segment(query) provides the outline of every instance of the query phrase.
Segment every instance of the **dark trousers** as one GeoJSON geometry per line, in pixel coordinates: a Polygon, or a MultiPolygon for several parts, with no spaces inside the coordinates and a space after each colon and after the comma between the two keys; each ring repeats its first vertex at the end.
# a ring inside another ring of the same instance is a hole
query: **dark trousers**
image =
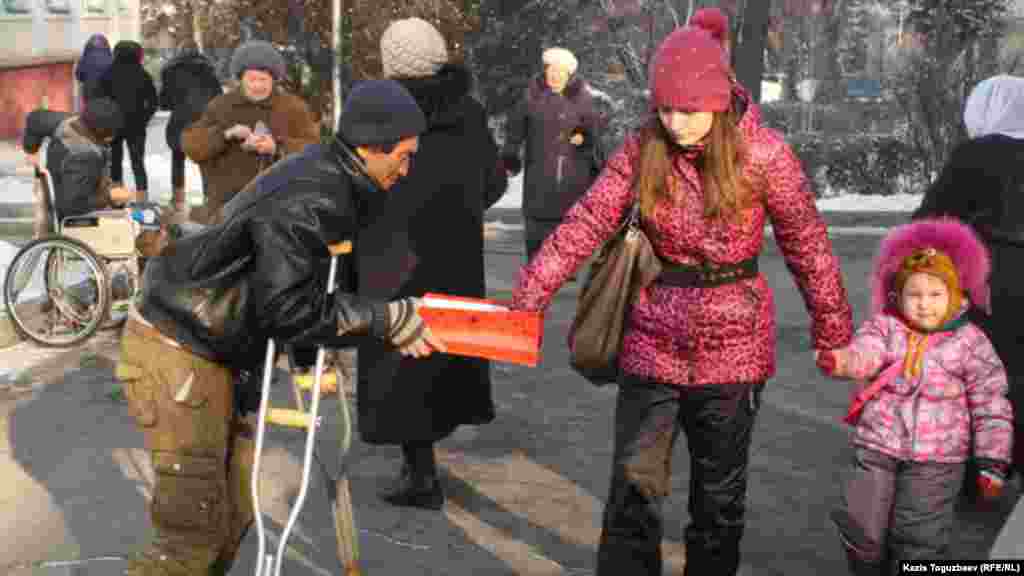
{"type": "Polygon", "coordinates": [[[133,173],[135,180],[135,189],[141,191],[148,190],[148,180],[144,163],[146,133],[144,129],[140,131],[117,134],[111,144],[111,167],[110,178],[115,182],[123,182],[123,145],[127,145],[133,173]]]}
{"type": "Polygon", "coordinates": [[[525,238],[525,245],[527,261],[528,263],[540,248],[544,241],[551,233],[561,223],[561,219],[536,219],[524,216],[525,238]]]}
{"type": "Polygon", "coordinates": [[[965,464],[923,463],[900,460],[873,450],[856,447],[849,473],[843,485],[840,504],[831,517],[837,525],[853,574],[899,574],[897,563],[903,561],[942,560],[948,557],[951,533],[955,519],[955,508],[963,480],[965,464]]]}
{"type": "Polygon", "coordinates": [[[171,178],[172,188],[177,189],[183,188],[185,184],[185,163],[186,157],[183,151],[172,150],[171,165],[171,178]]]}
{"type": "Polygon", "coordinates": [[[747,384],[743,383],[681,388],[627,376],[621,383],[616,406],[614,459],[610,492],[605,508],[598,554],[597,576],[645,575],[661,576],[663,563],[659,547],[664,533],[662,505],[670,490],[670,469],[672,450],[681,430],[686,433],[691,462],[689,501],[690,523],[684,532],[687,553],[685,576],[709,575],[726,576],[735,574],[740,564],[740,543],[744,529],[749,453],[752,431],[764,383],[747,384]]]}

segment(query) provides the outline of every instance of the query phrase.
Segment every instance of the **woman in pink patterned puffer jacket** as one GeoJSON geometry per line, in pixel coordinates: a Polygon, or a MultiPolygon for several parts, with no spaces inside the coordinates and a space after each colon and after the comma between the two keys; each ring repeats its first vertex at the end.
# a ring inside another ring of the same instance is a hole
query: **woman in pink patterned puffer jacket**
{"type": "Polygon", "coordinates": [[[988,253],[969,227],[952,219],[920,221],[894,229],[882,242],[876,259],[873,281],[873,316],[860,328],[849,347],[820,353],[817,364],[829,375],[874,382],[859,394],[863,407],[853,435],[854,457],[834,519],[839,529],[853,575],[895,574],[899,562],[946,558],[956,503],[963,483],[966,461],[972,454],[981,472],[976,480],[982,496],[997,498],[1005,480],[1013,439],[1013,412],[1008,399],[1006,373],[989,339],[966,315],[972,303],[987,308],[988,253]]]}
{"type": "Polygon", "coordinates": [[[691,456],[690,525],[686,528],[687,574],[735,575],[740,559],[751,432],[765,381],[775,372],[775,329],[773,295],[755,263],[763,247],[765,223],[770,219],[778,243],[812,316],[812,344],[820,350],[846,346],[852,333],[852,317],[838,263],[797,157],[779,134],[760,125],[758,108],[736,82],[715,35],[724,32],[691,27],[676,30],[662,44],[651,63],[651,97],[658,114],[614,154],[587,194],[576,203],[523,271],[512,299],[514,308],[534,311],[546,308],[559,287],[610,237],[639,197],[643,227],[666,268],[653,284],[641,290],[630,311],[621,351],[613,472],[598,555],[598,575],[661,575],[662,501],[669,491],[671,450],[680,430],[685,431],[691,456]],[[723,282],[704,272],[703,264],[737,274],[723,282]]]}

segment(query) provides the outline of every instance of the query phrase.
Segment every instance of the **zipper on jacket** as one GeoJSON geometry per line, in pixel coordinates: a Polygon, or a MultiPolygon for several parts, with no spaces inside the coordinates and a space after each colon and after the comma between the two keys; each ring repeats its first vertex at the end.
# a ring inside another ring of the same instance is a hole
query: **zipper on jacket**
{"type": "Polygon", "coordinates": [[[559,155],[557,160],[556,175],[556,182],[560,184],[563,178],[563,167],[565,159],[565,156],[559,155]]]}

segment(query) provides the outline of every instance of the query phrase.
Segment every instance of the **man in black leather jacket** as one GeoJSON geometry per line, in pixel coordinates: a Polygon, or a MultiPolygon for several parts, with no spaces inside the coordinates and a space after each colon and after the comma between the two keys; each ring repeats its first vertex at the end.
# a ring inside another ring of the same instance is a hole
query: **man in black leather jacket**
{"type": "Polygon", "coordinates": [[[281,347],[308,348],[336,343],[340,337],[375,337],[391,343],[404,355],[420,357],[445,348],[421,321],[415,299],[371,302],[357,297],[361,253],[373,248],[359,245],[358,231],[372,213],[366,209],[406,174],[427,122],[413,97],[393,81],[369,81],[356,86],[346,102],[335,139],[281,160],[254,180],[224,207],[224,222],[173,242],[147,264],[139,304],[126,323],[118,369],[134,418],[144,432],[156,476],[150,513],[157,536],[145,550],[131,559],[128,575],[227,574],[253,515],[249,485],[252,450],[252,425],[246,416],[258,406],[260,378],[238,379],[239,373],[258,373],[269,337],[281,347]],[[334,294],[326,294],[331,244],[352,241],[353,254],[341,257],[339,279],[334,294]]]}

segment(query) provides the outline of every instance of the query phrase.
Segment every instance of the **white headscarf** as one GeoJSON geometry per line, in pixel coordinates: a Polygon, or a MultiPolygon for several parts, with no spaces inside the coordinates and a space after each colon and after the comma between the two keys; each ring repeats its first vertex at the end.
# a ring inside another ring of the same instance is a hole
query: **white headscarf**
{"type": "Polygon", "coordinates": [[[1008,75],[997,75],[980,82],[971,92],[966,102],[964,117],[964,121],[969,137],[973,139],[993,134],[1000,134],[1017,139],[1024,139],[1024,78],[1008,75]]]}

